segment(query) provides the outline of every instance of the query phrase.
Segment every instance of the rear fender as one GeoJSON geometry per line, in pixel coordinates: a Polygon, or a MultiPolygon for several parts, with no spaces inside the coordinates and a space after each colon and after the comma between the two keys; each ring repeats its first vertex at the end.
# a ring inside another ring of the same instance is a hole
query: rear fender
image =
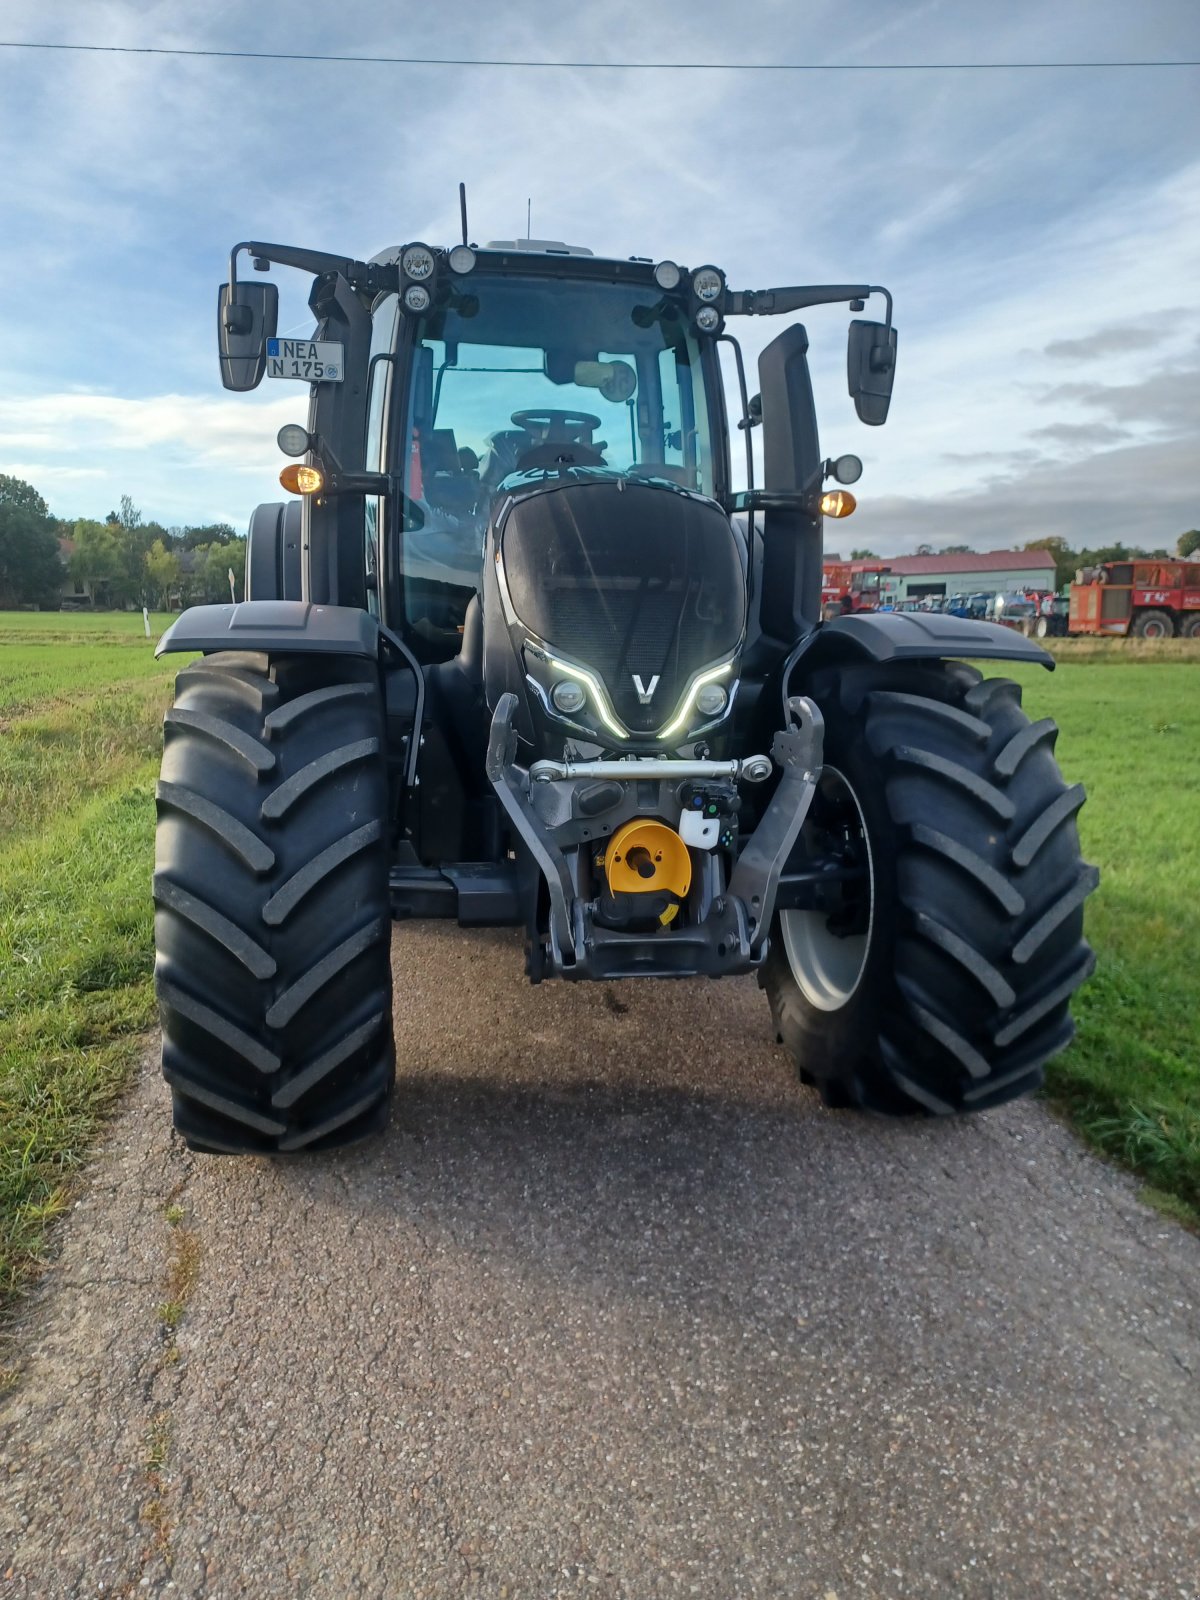
{"type": "Polygon", "coordinates": [[[251,516],[248,533],[246,564],[246,600],[300,600],[302,595],[301,552],[301,525],[302,503],[298,499],[282,504],[259,505],[251,516]]]}

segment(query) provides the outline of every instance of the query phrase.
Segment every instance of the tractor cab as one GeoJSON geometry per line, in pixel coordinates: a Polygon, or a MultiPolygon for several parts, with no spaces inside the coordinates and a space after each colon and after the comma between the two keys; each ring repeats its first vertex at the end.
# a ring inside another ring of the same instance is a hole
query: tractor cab
{"type": "Polygon", "coordinates": [[[372,463],[391,473],[399,487],[398,513],[381,542],[376,521],[368,519],[369,554],[392,625],[405,632],[424,661],[456,654],[470,599],[480,590],[485,534],[494,509],[507,493],[528,493],[574,474],[581,485],[592,475],[720,500],[727,492],[728,472],[720,375],[711,341],[700,338],[685,294],[662,291],[646,265],[603,262],[562,245],[540,256],[494,247],[476,253],[470,272],[433,272],[419,286],[418,311],[406,308],[400,285],[373,308],[377,345],[389,358],[373,367],[372,382],[386,389],[367,448],[372,463]],[[562,276],[564,257],[576,271],[562,276]]]}

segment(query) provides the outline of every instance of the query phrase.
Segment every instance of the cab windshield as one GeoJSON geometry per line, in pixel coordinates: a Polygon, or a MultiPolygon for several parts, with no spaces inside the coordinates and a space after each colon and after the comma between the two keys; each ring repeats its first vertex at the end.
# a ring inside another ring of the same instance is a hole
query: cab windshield
{"type": "Polygon", "coordinates": [[[457,646],[458,630],[478,580],[489,511],[495,495],[528,473],[557,472],[566,467],[603,468],[637,478],[658,478],[711,496],[715,490],[713,452],[700,348],[688,325],[685,308],[653,288],[575,280],[488,278],[481,275],[454,287],[453,298],[415,321],[403,441],[405,513],[394,563],[400,578],[407,621],[418,637],[457,646]]]}

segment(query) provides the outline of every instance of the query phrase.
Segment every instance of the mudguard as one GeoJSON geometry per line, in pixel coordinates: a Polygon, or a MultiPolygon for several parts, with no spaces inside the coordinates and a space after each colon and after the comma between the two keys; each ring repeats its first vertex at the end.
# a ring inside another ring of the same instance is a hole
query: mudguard
{"type": "Polygon", "coordinates": [[[791,651],[784,668],[785,690],[793,668],[802,663],[805,668],[865,660],[888,662],[927,658],[995,659],[1035,663],[1054,670],[1054,658],[1038,644],[1013,630],[999,625],[938,613],[886,613],[869,612],[837,617],[813,630],[791,651]]]}
{"type": "Polygon", "coordinates": [[[248,533],[246,568],[246,599],[251,600],[298,600],[302,598],[301,545],[302,503],[297,499],[289,502],[259,505],[251,516],[248,533]]]}
{"type": "Polygon", "coordinates": [[[321,653],[377,658],[380,651],[380,628],[375,618],[359,608],[312,604],[298,600],[253,600],[235,604],[195,606],[184,612],[160,638],[155,655],[186,652],[263,651],[273,654],[321,653]]]}

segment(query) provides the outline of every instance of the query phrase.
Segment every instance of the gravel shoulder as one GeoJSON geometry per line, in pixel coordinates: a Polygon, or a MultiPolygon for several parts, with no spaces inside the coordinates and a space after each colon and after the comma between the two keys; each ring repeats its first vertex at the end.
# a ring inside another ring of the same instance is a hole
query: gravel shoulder
{"type": "Polygon", "coordinates": [[[0,1596],[358,1597],[743,1596],[1127,1596],[1195,1600],[1200,1587],[1200,1243],[1138,1202],[1132,1181],[1097,1162],[1036,1103],[953,1123],[889,1123],[829,1113],[792,1080],[753,982],[526,986],[516,937],[427,925],[394,933],[401,1080],[389,1133],[357,1150],[302,1160],[197,1160],[170,1138],[167,1096],[150,1061],[96,1159],[87,1189],[0,1365],[16,1362],[17,1385],[0,1399],[0,1596]]]}

